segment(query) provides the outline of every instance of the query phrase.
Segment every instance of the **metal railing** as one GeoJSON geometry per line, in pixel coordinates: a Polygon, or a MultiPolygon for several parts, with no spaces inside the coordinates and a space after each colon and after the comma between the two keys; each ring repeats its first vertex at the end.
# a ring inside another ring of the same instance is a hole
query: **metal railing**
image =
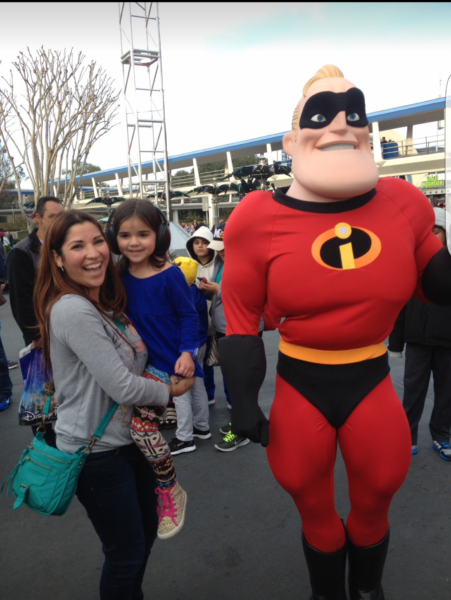
{"type": "Polygon", "coordinates": [[[440,134],[433,136],[418,138],[410,140],[390,141],[381,144],[382,148],[382,158],[386,160],[398,158],[405,158],[427,154],[434,154],[444,152],[445,143],[444,134],[440,134]]]}
{"type": "Polygon", "coordinates": [[[187,187],[195,187],[195,177],[194,172],[178,177],[173,177],[171,181],[171,188],[176,189],[187,187]]]}
{"type": "Polygon", "coordinates": [[[200,173],[200,181],[202,185],[213,183],[216,181],[223,181],[226,175],[225,170],[226,169],[223,169],[219,170],[202,173],[200,173]]]}

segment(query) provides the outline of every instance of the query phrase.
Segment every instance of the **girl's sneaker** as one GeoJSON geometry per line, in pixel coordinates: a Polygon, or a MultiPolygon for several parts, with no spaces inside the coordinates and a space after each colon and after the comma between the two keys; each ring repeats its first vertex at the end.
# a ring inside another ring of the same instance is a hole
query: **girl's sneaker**
{"type": "Polygon", "coordinates": [[[178,533],[184,525],[186,511],[187,495],[180,485],[178,481],[170,487],[166,488],[157,487],[156,494],[160,496],[161,500],[161,506],[159,505],[157,510],[159,516],[158,539],[169,539],[178,533]]]}
{"type": "Polygon", "coordinates": [[[212,438],[211,433],[209,429],[207,430],[202,430],[198,429],[195,427],[193,427],[193,437],[196,437],[203,440],[206,440],[212,438]]]}

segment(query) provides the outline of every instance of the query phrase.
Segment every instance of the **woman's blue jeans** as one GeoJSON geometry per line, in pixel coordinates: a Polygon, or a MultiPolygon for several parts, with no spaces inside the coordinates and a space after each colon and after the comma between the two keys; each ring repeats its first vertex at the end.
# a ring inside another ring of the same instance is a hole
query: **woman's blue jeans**
{"type": "Polygon", "coordinates": [[[85,508],[101,541],[105,559],[100,582],[100,600],[140,600],[144,598],[141,586],[150,552],[157,534],[158,524],[156,488],[157,484],[151,466],[135,444],[131,444],[111,451],[94,453],[88,458],[79,479],[77,491],[78,499],[85,508]]]}

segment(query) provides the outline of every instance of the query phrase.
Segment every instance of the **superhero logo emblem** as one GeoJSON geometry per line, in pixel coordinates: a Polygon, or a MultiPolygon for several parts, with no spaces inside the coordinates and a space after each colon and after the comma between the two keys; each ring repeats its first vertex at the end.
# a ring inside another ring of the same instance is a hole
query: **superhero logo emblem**
{"type": "Polygon", "coordinates": [[[348,270],[360,268],[370,264],[377,258],[381,251],[381,243],[378,237],[372,232],[364,228],[352,227],[346,223],[338,223],[335,227],[321,234],[314,242],[312,246],[312,255],[317,262],[324,267],[336,270],[348,270]]]}

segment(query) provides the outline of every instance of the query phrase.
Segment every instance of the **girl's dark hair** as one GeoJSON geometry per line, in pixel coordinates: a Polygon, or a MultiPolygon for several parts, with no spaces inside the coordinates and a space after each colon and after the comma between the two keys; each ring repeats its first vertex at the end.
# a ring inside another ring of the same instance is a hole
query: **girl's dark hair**
{"type": "Polygon", "coordinates": [[[102,228],[95,218],[89,214],[76,210],[69,210],[61,213],[55,217],[46,235],[41,251],[36,283],[34,291],[34,306],[42,339],[43,355],[46,372],[49,372],[50,363],[50,315],[52,307],[65,294],[75,294],[87,299],[103,314],[112,310],[113,318],[117,318],[124,312],[127,301],[125,290],[110,255],[104,282],[100,288],[99,303],[89,298],[89,289],[79,284],[70,278],[66,272],[62,272],[57,266],[54,256],[53,251],[60,256],[69,231],[74,225],[90,222],[98,228],[99,232],[103,234],[102,228]]]}
{"type": "MultiPolygon", "coordinates": [[[[168,259],[167,254],[170,244],[170,236],[169,229],[165,227],[166,234],[162,237],[159,233],[163,225],[162,213],[149,200],[141,199],[129,199],[121,204],[114,212],[113,221],[113,229],[114,237],[117,239],[121,224],[127,220],[136,217],[150,227],[156,233],[156,245],[153,254],[149,257],[149,261],[153,268],[157,270],[163,268],[168,259]]],[[[127,271],[129,266],[129,261],[127,257],[122,256],[117,266],[121,274],[127,271]]]]}

